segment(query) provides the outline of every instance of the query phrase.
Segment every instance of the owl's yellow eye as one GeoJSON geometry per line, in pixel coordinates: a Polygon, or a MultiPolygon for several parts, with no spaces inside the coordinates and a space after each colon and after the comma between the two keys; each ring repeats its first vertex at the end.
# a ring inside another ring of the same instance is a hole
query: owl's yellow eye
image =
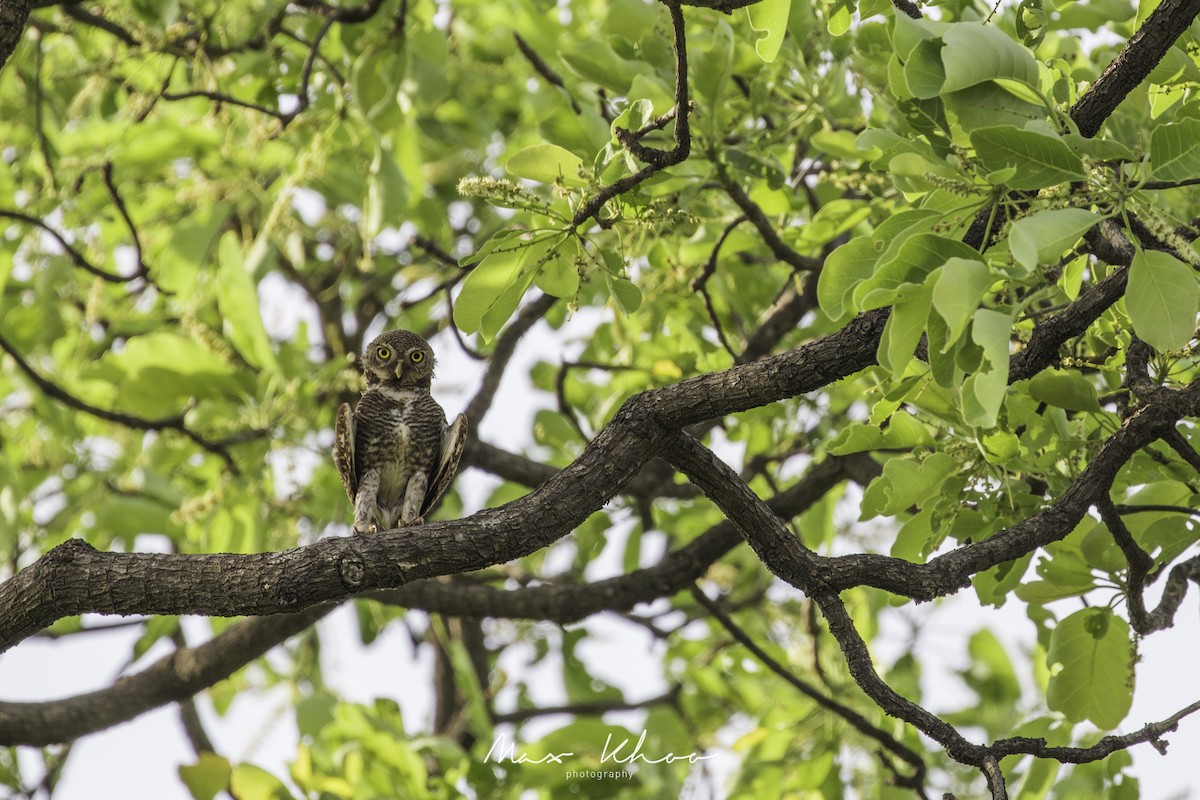
{"type": "Polygon", "coordinates": [[[418,364],[422,362],[424,358],[424,353],[418,350],[414,351],[410,354],[410,359],[414,364],[418,364]]]}
{"type": "Polygon", "coordinates": [[[376,357],[382,361],[386,361],[391,358],[392,353],[389,347],[383,346],[379,346],[376,350],[376,357]]]}

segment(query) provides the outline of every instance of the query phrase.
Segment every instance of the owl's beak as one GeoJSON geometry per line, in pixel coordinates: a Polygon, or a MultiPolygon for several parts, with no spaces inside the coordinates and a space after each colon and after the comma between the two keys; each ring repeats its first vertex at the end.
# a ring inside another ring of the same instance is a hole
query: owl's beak
{"type": "Polygon", "coordinates": [[[394,372],[396,379],[402,379],[402,374],[404,370],[404,364],[400,362],[397,366],[394,372]]]}

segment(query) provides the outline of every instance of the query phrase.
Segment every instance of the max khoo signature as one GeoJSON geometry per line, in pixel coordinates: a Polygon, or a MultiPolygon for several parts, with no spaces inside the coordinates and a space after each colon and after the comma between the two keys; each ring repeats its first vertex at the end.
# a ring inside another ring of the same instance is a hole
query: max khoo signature
{"type": "MultiPolygon", "coordinates": [[[[697,753],[677,754],[670,752],[658,757],[652,757],[642,752],[642,748],[648,733],[644,729],[637,741],[629,751],[625,752],[630,743],[629,738],[623,738],[614,743],[612,733],[607,735],[601,751],[600,764],[623,764],[627,765],[639,762],[647,764],[672,763],[685,761],[691,764],[714,757],[714,755],[698,755],[697,753]]],[[[517,764],[564,764],[563,759],[575,755],[575,752],[549,753],[534,758],[522,751],[517,751],[515,743],[501,735],[496,738],[484,759],[484,763],[508,761],[517,764]]]]}

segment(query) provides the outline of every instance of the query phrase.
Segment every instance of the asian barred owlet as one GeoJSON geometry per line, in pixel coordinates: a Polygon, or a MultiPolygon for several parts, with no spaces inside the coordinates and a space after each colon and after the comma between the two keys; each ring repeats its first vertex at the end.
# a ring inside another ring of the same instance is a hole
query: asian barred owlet
{"type": "Polygon", "coordinates": [[[352,413],[349,403],[342,404],[337,413],[333,456],[344,487],[354,507],[354,532],[361,533],[419,524],[453,481],[466,440],[467,420],[461,413],[449,427],[443,410],[430,394],[435,358],[430,346],[419,334],[394,329],[378,336],[363,353],[363,366],[367,386],[352,413]]]}

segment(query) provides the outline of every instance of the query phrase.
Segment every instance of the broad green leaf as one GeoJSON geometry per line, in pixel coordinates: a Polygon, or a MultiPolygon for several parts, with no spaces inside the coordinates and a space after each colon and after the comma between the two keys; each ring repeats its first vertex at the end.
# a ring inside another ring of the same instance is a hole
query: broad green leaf
{"type": "Polygon", "coordinates": [[[1102,410],[1095,389],[1084,376],[1076,372],[1056,369],[1047,369],[1035,376],[1029,383],[1030,394],[1040,402],[1073,411],[1087,411],[1098,412],[1102,410]]]}
{"type": "Polygon", "coordinates": [[[354,101],[365,117],[381,131],[386,130],[400,123],[402,115],[398,100],[398,89],[405,76],[407,65],[404,40],[398,38],[384,47],[370,49],[355,60],[351,78],[354,101]]]}
{"type": "Polygon", "coordinates": [[[1084,176],[1082,161],[1061,138],[1023,129],[1010,125],[999,125],[975,130],[970,133],[970,141],[985,169],[996,172],[1015,167],[1016,173],[1005,183],[1011,189],[1037,189],[1056,185],[1070,180],[1081,180],[1084,176]]]}
{"type": "Polygon", "coordinates": [[[569,49],[559,51],[558,55],[568,67],[580,77],[619,94],[624,95],[628,90],[635,76],[639,74],[653,74],[653,68],[642,61],[629,61],[619,55],[606,40],[594,38],[584,38],[569,49]]]}
{"type": "Polygon", "coordinates": [[[949,92],[944,89],[940,97],[948,114],[957,121],[957,127],[963,131],[972,131],[999,125],[1006,125],[1021,128],[1033,122],[1041,122],[1048,112],[1043,104],[1032,104],[1019,97],[999,81],[987,81],[960,90],[949,92]]]}
{"type": "Polygon", "coordinates": [[[873,275],[854,289],[853,296],[856,307],[861,311],[892,304],[896,290],[901,284],[923,282],[927,274],[944,265],[950,258],[977,259],[978,253],[962,241],[931,233],[917,233],[907,238],[895,249],[890,248],[876,267],[873,275]]]}
{"type": "Polygon", "coordinates": [[[895,375],[901,375],[908,364],[912,359],[928,318],[931,301],[932,289],[924,284],[904,284],[897,290],[896,299],[883,331],[877,353],[879,363],[895,375]]]}
{"type": "Polygon", "coordinates": [[[1200,174],[1200,119],[1190,118],[1178,122],[1153,126],[1150,141],[1150,159],[1154,177],[1162,180],[1177,181],[1195,178],[1200,174]]]}
{"type": "Polygon", "coordinates": [[[928,99],[939,95],[946,81],[946,74],[941,55],[943,44],[942,39],[923,39],[912,51],[904,65],[904,76],[910,92],[917,98],[928,99]]]}
{"type": "Polygon", "coordinates": [[[996,27],[969,22],[960,22],[950,26],[943,36],[945,46],[941,54],[946,78],[942,91],[950,92],[999,78],[1015,80],[1035,88],[1039,83],[1037,62],[1028,50],[996,27]]]}
{"type": "Polygon", "coordinates": [[[233,768],[230,783],[231,793],[240,800],[291,800],[292,796],[282,782],[272,774],[252,764],[240,764],[233,768]]]}
{"type": "Polygon", "coordinates": [[[784,39],[791,8],[791,0],[763,0],[747,7],[748,16],[752,30],[764,34],[755,41],[755,50],[761,60],[766,63],[772,63],[777,56],[784,39]]]}
{"type": "Polygon", "coordinates": [[[952,257],[946,261],[937,276],[932,295],[933,307],[945,322],[948,330],[945,344],[940,352],[947,352],[962,334],[975,313],[984,294],[994,280],[985,264],[975,259],[952,257]]]}
{"type": "Polygon", "coordinates": [[[538,272],[535,279],[536,285],[549,295],[562,298],[573,298],[578,290],[580,283],[579,271],[573,259],[568,257],[568,253],[560,251],[546,261],[538,272]]]}
{"type": "Polygon", "coordinates": [[[950,24],[924,19],[911,19],[907,15],[896,14],[892,32],[892,41],[894,52],[903,60],[907,60],[912,52],[921,42],[942,36],[949,28],[950,24]]]}
{"type": "Polygon", "coordinates": [[[1002,465],[1008,463],[1020,453],[1019,438],[1013,433],[1002,430],[997,430],[981,436],[979,440],[984,457],[989,463],[1002,465]]]}
{"type": "Polygon", "coordinates": [[[186,785],[194,800],[212,800],[229,786],[233,768],[226,759],[210,752],[200,752],[197,763],[180,765],[178,771],[182,782],[186,785]]]}
{"type": "MultiPolygon", "coordinates": [[[[520,271],[516,279],[511,282],[490,305],[481,317],[478,330],[484,341],[490,342],[514,313],[537,275],[537,267],[532,265],[520,271]]],[[[531,262],[537,258],[535,254],[540,245],[533,244],[523,261],[531,262]]]]}
{"type": "Polygon", "coordinates": [[[877,260],[892,248],[897,248],[911,235],[928,227],[940,216],[937,212],[912,209],[886,219],[870,237],[853,239],[830,254],[818,278],[817,296],[822,309],[834,319],[839,319],[847,313],[847,297],[854,288],[873,274],[877,260]]]}
{"type": "Polygon", "coordinates": [[[841,246],[828,256],[818,278],[817,297],[821,307],[832,319],[839,319],[853,309],[846,309],[846,297],[854,287],[871,276],[879,251],[872,237],[855,238],[841,246]]]}
{"type": "Polygon", "coordinates": [[[1137,251],[1130,267],[1125,302],[1134,330],[1138,336],[1161,353],[1183,347],[1190,339],[1197,325],[1197,312],[1200,307],[1200,287],[1193,269],[1170,254],[1160,251],[1137,251]]]}
{"type": "Polygon", "coordinates": [[[373,239],[386,227],[400,227],[408,204],[408,184],[396,161],[391,148],[377,140],[371,165],[368,171],[366,195],[363,212],[362,234],[365,239],[373,239]]]}
{"type": "Polygon", "coordinates": [[[519,296],[514,299],[507,296],[506,292],[517,283],[522,271],[529,261],[540,257],[548,245],[546,240],[531,242],[510,238],[483,257],[463,282],[462,288],[454,304],[454,322],[465,334],[479,331],[484,315],[503,300],[510,314],[520,300],[519,296]]]}
{"type": "Polygon", "coordinates": [[[841,36],[849,30],[852,22],[855,9],[855,0],[833,0],[833,7],[827,18],[827,28],[832,36],[841,36]]]}
{"type": "Polygon", "coordinates": [[[639,288],[633,283],[623,278],[605,274],[610,292],[618,307],[627,314],[631,314],[639,308],[642,302],[642,294],[639,288]]]}
{"type": "Polygon", "coordinates": [[[1052,672],[1046,696],[1049,707],[1064,714],[1072,722],[1090,721],[1102,730],[1114,730],[1124,719],[1131,707],[1134,674],[1132,668],[1134,656],[1128,624],[1106,607],[1082,609],[1061,620],[1052,632],[1047,660],[1052,672]]]}
{"type": "MultiPolygon", "coordinates": [[[[723,118],[719,111],[723,100],[730,88],[730,79],[734,62],[735,38],[732,28],[722,19],[713,26],[711,38],[707,45],[689,50],[689,55],[693,62],[691,79],[698,96],[704,99],[710,112],[706,113],[710,135],[717,135],[723,118]]],[[[633,5],[645,7],[639,0],[623,0],[633,5]]],[[[752,13],[753,6],[747,10],[752,13]]]]}
{"type": "Polygon", "coordinates": [[[975,314],[972,330],[972,340],[982,348],[985,364],[979,371],[967,377],[962,390],[964,416],[970,424],[984,429],[994,427],[1007,390],[1009,343],[1012,321],[1010,314],[998,310],[980,309],[975,314]]]}
{"type": "Polygon", "coordinates": [[[563,148],[553,144],[540,144],[524,148],[513,155],[506,164],[507,171],[514,176],[549,184],[560,182],[569,186],[583,186],[587,183],[578,176],[583,166],[582,159],[563,148]]]}
{"type": "Polygon", "coordinates": [[[935,442],[927,428],[907,412],[898,411],[889,418],[885,427],[861,423],[853,423],[845,427],[829,445],[829,452],[835,455],[842,455],[870,450],[906,450],[921,446],[930,446],[935,442]]]}
{"type": "Polygon", "coordinates": [[[1048,18],[1044,8],[1042,0],[1023,0],[1017,8],[1015,22],[1017,35],[1025,46],[1035,48],[1042,42],[1046,34],[1048,18]]]}
{"type": "Polygon", "coordinates": [[[1057,263],[1063,253],[1087,231],[1101,220],[1100,215],[1082,209],[1069,208],[1043,210],[1021,219],[1013,224],[1010,235],[1010,250],[1015,261],[1030,271],[1039,265],[1057,263]]]}
{"type": "Polygon", "coordinates": [[[934,453],[919,462],[910,458],[898,458],[888,461],[884,466],[883,473],[870,484],[864,494],[860,519],[865,520],[881,514],[897,514],[915,505],[919,506],[939,493],[942,483],[959,469],[960,465],[957,459],[943,453],[934,453]]]}
{"type": "Polygon", "coordinates": [[[279,367],[262,322],[258,301],[257,288],[245,266],[237,234],[231,231],[222,236],[218,246],[218,257],[219,265],[216,285],[217,303],[222,314],[226,333],[232,343],[249,363],[261,369],[277,373],[279,367]]]}
{"type": "Polygon", "coordinates": [[[832,156],[848,160],[872,160],[879,155],[871,155],[874,148],[866,147],[861,147],[856,143],[862,135],[846,130],[822,130],[813,134],[808,141],[812,146],[832,156]]]}

